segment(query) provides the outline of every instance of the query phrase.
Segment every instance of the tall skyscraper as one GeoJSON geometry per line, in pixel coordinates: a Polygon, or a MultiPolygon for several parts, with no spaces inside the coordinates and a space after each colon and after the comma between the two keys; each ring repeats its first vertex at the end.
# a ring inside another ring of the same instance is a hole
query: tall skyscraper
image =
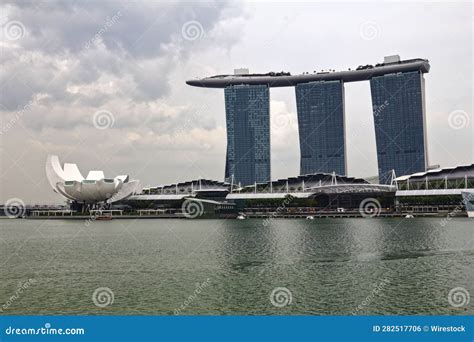
{"type": "Polygon", "coordinates": [[[391,178],[392,169],[397,176],[405,175],[426,170],[427,162],[425,124],[424,77],[420,71],[412,71],[389,74],[371,78],[370,82],[374,117],[379,175],[379,183],[388,183],[391,178]]]}
{"type": "Polygon", "coordinates": [[[239,183],[243,186],[261,182],[266,182],[270,181],[270,137],[269,88],[265,85],[237,85],[225,87],[225,100],[227,135],[227,151],[225,173],[226,180],[230,182],[233,176],[234,183],[239,183]]]}
{"type": "Polygon", "coordinates": [[[325,172],[330,173],[335,172],[340,175],[346,175],[346,169],[344,119],[344,87],[343,82],[339,80],[333,81],[321,81],[297,84],[295,88],[299,129],[300,151],[300,174],[302,175],[319,172],[325,172]]]}
{"type": "Polygon", "coordinates": [[[364,82],[370,80],[376,136],[379,177],[381,183],[389,183],[394,171],[397,176],[425,171],[428,163],[425,124],[425,113],[424,74],[430,72],[429,60],[419,58],[402,60],[398,54],[384,57],[383,63],[372,65],[361,65],[354,69],[339,71],[325,71],[292,75],[286,72],[250,73],[248,69],[236,69],[233,75],[223,74],[186,81],[189,86],[225,89],[228,143],[225,176],[228,181],[234,176],[234,181],[246,185],[269,180],[270,174],[269,87],[295,87],[298,117],[300,149],[300,175],[321,172],[330,173],[334,172],[341,175],[347,175],[345,128],[344,84],[350,82],[364,82]]]}

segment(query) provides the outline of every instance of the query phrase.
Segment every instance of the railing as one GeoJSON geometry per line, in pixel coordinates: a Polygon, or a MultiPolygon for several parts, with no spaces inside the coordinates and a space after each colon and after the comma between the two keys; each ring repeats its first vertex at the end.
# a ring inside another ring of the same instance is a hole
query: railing
{"type": "Polygon", "coordinates": [[[75,212],[76,211],[68,210],[32,210],[31,212],[31,216],[73,216],[75,212]]]}

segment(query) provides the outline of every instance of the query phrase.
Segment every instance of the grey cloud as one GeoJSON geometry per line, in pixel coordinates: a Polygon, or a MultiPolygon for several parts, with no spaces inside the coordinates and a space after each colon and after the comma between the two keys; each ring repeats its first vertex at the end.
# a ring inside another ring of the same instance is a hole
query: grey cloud
{"type": "Polygon", "coordinates": [[[75,53],[80,52],[101,30],[105,31],[100,37],[108,49],[120,53],[124,51],[135,58],[150,58],[163,54],[163,45],[171,42],[174,36],[180,36],[182,24],[190,20],[198,20],[205,30],[211,29],[219,18],[220,12],[227,6],[227,2],[222,1],[200,2],[187,3],[183,2],[166,2],[80,1],[75,2],[54,1],[50,2],[14,2],[13,12],[10,17],[23,23],[29,35],[22,40],[22,44],[26,49],[43,51],[49,53],[61,53],[65,50],[75,53]],[[108,21],[111,25],[107,26],[108,21]]]}
{"type": "MultiPolygon", "coordinates": [[[[182,37],[182,25],[188,21],[197,20],[205,31],[210,30],[219,22],[221,14],[229,4],[223,1],[183,3],[93,1],[77,2],[48,1],[44,2],[14,2],[7,5],[9,20],[19,20],[25,27],[26,35],[13,43],[17,47],[7,48],[1,57],[2,61],[0,92],[0,104],[12,111],[22,107],[38,94],[47,94],[50,102],[60,106],[67,105],[73,106],[100,107],[116,98],[139,102],[154,101],[169,94],[168,74],[173,70],[176,60],[190,58],[189,50],[200,43],[192,44],[182,37]],[[114,78],[118,88],[112,94],[99,91],[87,94],[70,92],[67,88],[74,87],[81,89],[100,85],[100,78],[114,78]]],[[[45,113],[42,124],[34,120],[27,124],[37,129],[48,124],[49,115],[45,113]]],[[[64,121],[71,123],[82,122],[72,118],[64,121]]],[[[234,11],[234,15],[238,15],[240,11],[234,11]]]]}

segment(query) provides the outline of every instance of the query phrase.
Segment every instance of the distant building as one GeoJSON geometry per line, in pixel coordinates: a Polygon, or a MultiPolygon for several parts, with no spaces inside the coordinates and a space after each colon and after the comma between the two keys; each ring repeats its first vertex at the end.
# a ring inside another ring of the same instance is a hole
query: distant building
{"type": "Polygon", "coordinates": [[[225,88],[225,99],[227,134],[227,150],[225,172],[225,177],[226,181],[238,183],[244,186],[258,182],[265,182],[270,180],[270,133],[269,90],[267,86],[263,85],[257,85],[253,86],[245,85],[237,85],[225,88]]]}
{"type": "Polygon", "coordinates": [[[381,208],[386,209],[394,205],[396,186],[372,184],[363,179],[327,173],[316,173],[263,182],[240,187],[235,184],[204,179],[190,181],[150,188],[144,188],[141,194],[134,195],[121,202],[135,209],[162,209],[168,212],[182,208],[184,202],[190,199],[213,202],[219,204],[216,208],[220,215],[228,214],[233,210],[242,210],[252,208],[267,208],[270,213],[283,204],[287,206],[298,207],[311,207],[318,210],[335,210],[342,208],[357,210],[363,201],[369,199],[379,199],[381,208]]]}
{"type": "Polygon", "coordinates": [[[344,128],[344,86],[342,81],[336,80],[337,81],[301,83],[295,86],[298,119],[300,148],[301,153],[300,158],[300,175],[321,172],[334,172],[341,175],[346,175],[345,135],[344,128]]]}
{"type": "MultiPolygon", "coordinates": [[[[474,164],[438,169],[392,178],[389,184],[373,184],[362,178],[350,177],[333,173],[316,173],[268,181],[245,186],[206,179],[201,179],[143,189],[142,193],[130,196],[120,203],[134,210],[164,210],[169,214],[181,211],[190,200],[200,201],[199,207],[203,208],[207,205],[212,207],[201,211],[215,214],[219,217],[229,217],[240,211],[264,215],[314,213],[324,214],[330,212],[334,212],[357,215],[361,212],[378,215],[379,213],[401,215],[407,213],[418,215],[453,217],[454,216],[466,216],[466,211],[470,211],[470,216],[474,215],[474,164]]],[[[446,221],[440,220],[440,224],[446,221]]]]}
{"type": "Polygon", "coordinates": [[[468,217],[473,218],[474,218],[474,189],[473,191],[467,192],[462,192],[463,200],[464,203],[466,207],[466,211],[468,215],[468,217]]]}
{"type": "Polygon", "coordinates": [[[399,208],[403,211],[424,212],[433,212],[437,213],[444,212],[454,215],[465,210],[465,206],[469,210],[468,203],[463,203],[463,193],[470,193],[474,194],[474,164],[469,165],[463,165],[434,169],[409,175],[400,176],[394,180],[397,187],[396,195],[399,208]]]}
{"type": "Polygon", "coordinates": [[[440,168],[398,177],[395,180],[398,189],[397,196],[414,196],[437,195],[461,195],[461,190],[474,190],[474,164],[462,165],[451,167],[440,168]]]}

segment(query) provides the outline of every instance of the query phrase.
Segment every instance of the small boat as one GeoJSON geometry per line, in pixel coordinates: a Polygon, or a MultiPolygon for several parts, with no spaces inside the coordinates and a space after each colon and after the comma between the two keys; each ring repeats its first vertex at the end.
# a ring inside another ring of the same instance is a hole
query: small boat
{"type": "Polygon", "coordinates": [[[99,215],[101,216],[97,216],[95,220],[102,221],[108,220],[112,220],[113,219],[112,215],[99,215]]]}
{"type": "Polygon", "coordinates": [[[314,220],[314,217],[312,216],[308,216],[307,215],[306,220],[314,220]]]}
{"type": "Polygon", "coordinates": [[[243,214],[239,214],[237,217],[238,220],[245,220],[246,218],[247,217],[243,214]]]}
{"type": "Polygon", "coordinates": [[[408,219],[414,218],[414,216],[410,214],[408,214],[404,217],[408,219]]]}

